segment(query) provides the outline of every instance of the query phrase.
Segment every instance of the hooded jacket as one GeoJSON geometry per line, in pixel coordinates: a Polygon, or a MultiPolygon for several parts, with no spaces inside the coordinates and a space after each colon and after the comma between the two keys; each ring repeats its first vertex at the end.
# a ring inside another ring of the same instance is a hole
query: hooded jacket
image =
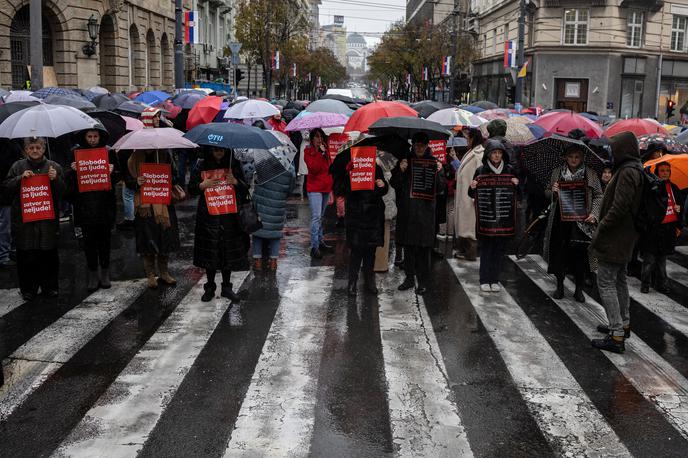
{"type": "Polygon", "coordinates": [[[634,248],[639,236],[634,223],[634,219],[640,207],[642,195],[643,179],[643,171],[640,159],[638,141],[634,134],[630,132],[624,132],[612,137],[610,142],[614,163],[614,169],[612,178],[605,190],[600,211],[600,221],[590,247],[590,254],[599,261],[614,264],[625,264],[631,260],[634,248]]]}

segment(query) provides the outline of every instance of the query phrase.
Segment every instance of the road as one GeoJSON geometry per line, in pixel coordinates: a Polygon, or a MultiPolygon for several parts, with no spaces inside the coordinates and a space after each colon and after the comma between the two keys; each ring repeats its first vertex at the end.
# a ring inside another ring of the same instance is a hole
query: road
{"type": "Polygon", "coordinates": [[[318,262],[308,258],[308,206],[297,200],[289,202],[289,216],[278,273],[236,272],[232,278],[243,299],[238,305],[220,298],[206,304],[200,301],[204,276],[192,266],[194,207],[188,202],[178,206],[182,247],[171,266],[179,285],[147,291],[140,261],[135,255],[133,233],[113,233],[113,289],[88,294],[85,289],[85,263],[67,224],[63,226],[59,299],[41,299],[26,305],[18,298],[13,271],[0,270],[0,311],[0,351],[6,384],[0,389],[0,456],[131,456],[154,457],[247,456],[405,457],[687,456],[688,435],[688,251],[682,248],[668,266],[674,292],[641,294],[639,281],[631,280],[633,333],[622,356],[595,351],[589,343],[604,315],[597,296],[588,288],[585,305],[572,301],[570,288],[564,300],[550,299],[554,284],[539,256],[506,260],[501,293],[480,293],[477,283],[477,263],[449,260],[434,260],[431,291],[423,297],[395,290],[404,273],[394,268],[377,276],[379,295],[346,296],[346,250],[342,232],[331,231],[328,237],[337,248],[318,262]]]}

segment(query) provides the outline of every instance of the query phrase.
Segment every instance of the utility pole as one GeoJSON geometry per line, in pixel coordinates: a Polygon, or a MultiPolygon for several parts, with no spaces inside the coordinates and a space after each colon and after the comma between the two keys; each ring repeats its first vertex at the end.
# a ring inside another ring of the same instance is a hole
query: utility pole
{"type": "Polygon", "coordinates": [[[451,46],[450,75],[449,99],[448,103],[453,104],[455,97],[455,80],[454,82],[455,74],[455,70],[454,72],[455,64],[455,57],[457,52],[456,48],[457,40],[457,17],[460,15],[455,2],[455,6],[452,12],[452,31],[451,46]]]}
{"type": "Polygon", "coordinates": [[[175,86],[176,89],[182,89],[184,86],[184,62],[183,39],[183,17],[182,0],[175,0],[175,59],[174,64],[175,86]]]}
{"type": "Polygon", "coordinates": [[[659,50],[660,52],[658,60],[657,75],[656,97],[655,110],[655,119],[659,119],[659,115],[660,111],[659,107],[660,105],[660,97],[662,81],[663,54],[663,44],[664,20],[664,13],[665,9],[663,6],[662,11],[661,22],[661,26],[659,38],[659,50]]]}
{"type": "Polygon", "coordinates": [[[42,4],[41,0],[30,0],[30,28],[32,31],[30,39],[31,88],[34,91],[43,88],[43,57],[42,14],[42,4]]]}
{"type": "MultiPolygon", "coordinates": [[[[520,0],[520,12],[518,22],[518,42],[517,65],[517,71],[518,73],[525,63],[525,56],[524,52],[525,44],[525,31],[526,9],[526,0],[520,0]]],[[[516,79],[515,100],[515,104],[522,104],[523,90],[523,82],[524,78],[519,78],[517,75],[516,79]]]]}

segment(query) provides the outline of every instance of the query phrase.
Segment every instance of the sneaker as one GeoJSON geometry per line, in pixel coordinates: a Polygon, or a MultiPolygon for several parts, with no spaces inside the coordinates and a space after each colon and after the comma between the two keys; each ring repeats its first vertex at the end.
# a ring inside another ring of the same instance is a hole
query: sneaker
{"type": "Polygon", "coordinates": [[[608,351],[615,353],[622,354],[625,350],[624,337],[614,336],[608,335],[603,339],[593,339],[591,342],[592,346],[601,350],[608,351]]]}
{"type": "Polygon", "coordinates": [[[436,236],[437,240],[444,241],[446,241],[448,237],[446,234],[437,234],[436,236]]]}
{"type": "Polygon", "coordinates": [[[490,284],[490,288],[491,292],[500,292],[501,290],[501,286],[498,284],[490,284]]]}
{"type": "Polygon", "coordinates": [[[492,291],[490,285],[488,284],[481,284],[480,286],[480,290],[483,292],[490,292],[492,291]]]}
{"type": "MultiPolygon", "coordinates": [[[[597,331],[604,334],[609,334],[610,330],[608,326],[606,325],[598,325],[597,327],[597,331]]],[[[627,339],[631,337],[631,331],[630,326],[624,326],[624,338],[627,339]]]]}

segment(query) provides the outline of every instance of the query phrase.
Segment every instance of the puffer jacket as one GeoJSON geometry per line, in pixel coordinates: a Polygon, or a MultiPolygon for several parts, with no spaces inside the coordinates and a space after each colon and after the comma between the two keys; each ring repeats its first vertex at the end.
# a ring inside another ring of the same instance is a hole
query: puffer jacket
{"type": "Polygon", "coordinates": [[[257,184],[254,189],[253,196],[253,200],[262,223],[264,226],[253,234],[257,237],[268,239],[280,239],[283,235],[283,229],[286,218],[286,202],[293,187],[295,178],[295,172],[292,164],[290,171],[279,176],[274,179],[262,184],[257,184]]]}

